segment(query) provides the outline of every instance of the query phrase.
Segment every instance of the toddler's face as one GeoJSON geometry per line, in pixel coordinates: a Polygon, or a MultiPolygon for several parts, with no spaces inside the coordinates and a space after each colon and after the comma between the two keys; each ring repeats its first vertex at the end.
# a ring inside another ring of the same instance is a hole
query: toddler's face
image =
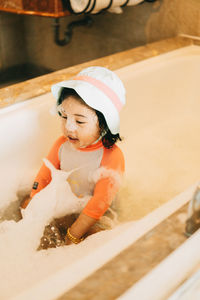
{"type": "Polygon", "coordinates": [[[64,100],[58,107],[59,114],[62,118],[62,127],[63,133],[68,139],[71,144],[76,148],[85,147],[95,142],[100,136],[100,131],[98,119],[95,111],[80,100],[72,96],[71,96],[64,100]]]}

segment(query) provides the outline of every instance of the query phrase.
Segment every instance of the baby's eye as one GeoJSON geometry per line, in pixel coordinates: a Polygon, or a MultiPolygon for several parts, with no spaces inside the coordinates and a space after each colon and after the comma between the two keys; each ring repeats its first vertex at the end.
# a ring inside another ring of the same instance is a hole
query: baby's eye
{"type": "Polygon", "coordinates": [[[67,119],[67,116],[63,116],[60,111],[58,111],[58,115],[63,118],[66,119],[67,119]]]}
{"type": "Polygon", "coordinates": [[[80,121],[76,121],[76,123],[81,124],[85,124],[85,122],[80,121]]]}

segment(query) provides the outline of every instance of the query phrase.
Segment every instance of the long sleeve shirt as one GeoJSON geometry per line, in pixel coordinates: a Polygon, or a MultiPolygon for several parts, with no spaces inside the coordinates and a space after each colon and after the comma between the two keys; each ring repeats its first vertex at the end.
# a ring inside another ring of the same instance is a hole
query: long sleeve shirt
{"type": "MultiPolygon", "coordinates": [[[[123,154],[119,147],[115,145],[110,149],[104,147],[101,141],[86,147],[75,149],[65,137],[63,136],[57,139],[46,158],[58,169],[66,171],[74,170],[68,178],[69,183],[73,192],[79,197],[82,197],[86,195],[91,195],[90,199],[83,210],[83,213],[93,218],[98,219],[103,215],[111,204],[120,186],[120,178],[124,171],[125,166],[123,154]]],[[[31,193],[31,198],[38,192],[49,184],[51,180],[51,171],[43,164],[35,180],[31,193]]]]}

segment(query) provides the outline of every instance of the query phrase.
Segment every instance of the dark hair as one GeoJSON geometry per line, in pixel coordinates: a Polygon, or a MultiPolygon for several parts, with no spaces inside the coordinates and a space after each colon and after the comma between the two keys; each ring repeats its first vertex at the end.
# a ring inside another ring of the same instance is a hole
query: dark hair
{"type": "MultiPolygon", "coordinates": [[[[100,129],[100,134],[103,135],[102,140],[102,142],[105,148],[109,149],[110,148],[119,140],[121,141],[122,140],[119,134],[112,134],[108,126],[104,116],[100,111],[96,110],[95,109],[96,115],[97,115],[100,129]]],[[[59,97],[57,101],[57,105],[60,105],[64,100],[70,96],[73,96],[78,99],[84,102],[85,103],[83,99],[79,96],[75,90],[70,88],[63,88],[59,97]]]]}
{"type": "Polygon", "coordinates": [[[63,88],[61,91],[60,95],[57,101],[57,105],[59,105],[67,98],[71,96],[75,96],[74,97],[83,101],[82,99],[77,93],[74,89],[70,88],[63,88]]]}

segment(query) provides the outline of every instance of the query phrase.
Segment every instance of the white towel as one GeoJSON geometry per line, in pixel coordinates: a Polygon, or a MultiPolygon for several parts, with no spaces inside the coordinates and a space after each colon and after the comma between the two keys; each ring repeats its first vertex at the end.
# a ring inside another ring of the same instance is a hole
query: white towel
{"type": "MultiPolygon", "coordinates": [[[[93,9],[91,12],[92,14],[96,14],[97,13],[101,10],[106,8],[109,6],[110,0],[96,0],[96,3],[94,7],[93,6],[94,4],[94,0],[91,0],[91,2],[86,11],[84,12],[89,12],[92,8],[93,7],[93,9]]],[[[83,12],[86,8],[89,2],[89,0],[70,0],[70,4],[72,9],[75,13],[78,13],[83,12]]],[[[108,10],[109,12],[116,13],[122,13],[122,9],[121,6],[126,3],[126,0],[113,0],[113,2],[111,6],[108,10]]],[[[145,0],[129,0],[128,4],[126,5],[131,6],[133,6],[138,4],[144,1],[145,0]]]]}

